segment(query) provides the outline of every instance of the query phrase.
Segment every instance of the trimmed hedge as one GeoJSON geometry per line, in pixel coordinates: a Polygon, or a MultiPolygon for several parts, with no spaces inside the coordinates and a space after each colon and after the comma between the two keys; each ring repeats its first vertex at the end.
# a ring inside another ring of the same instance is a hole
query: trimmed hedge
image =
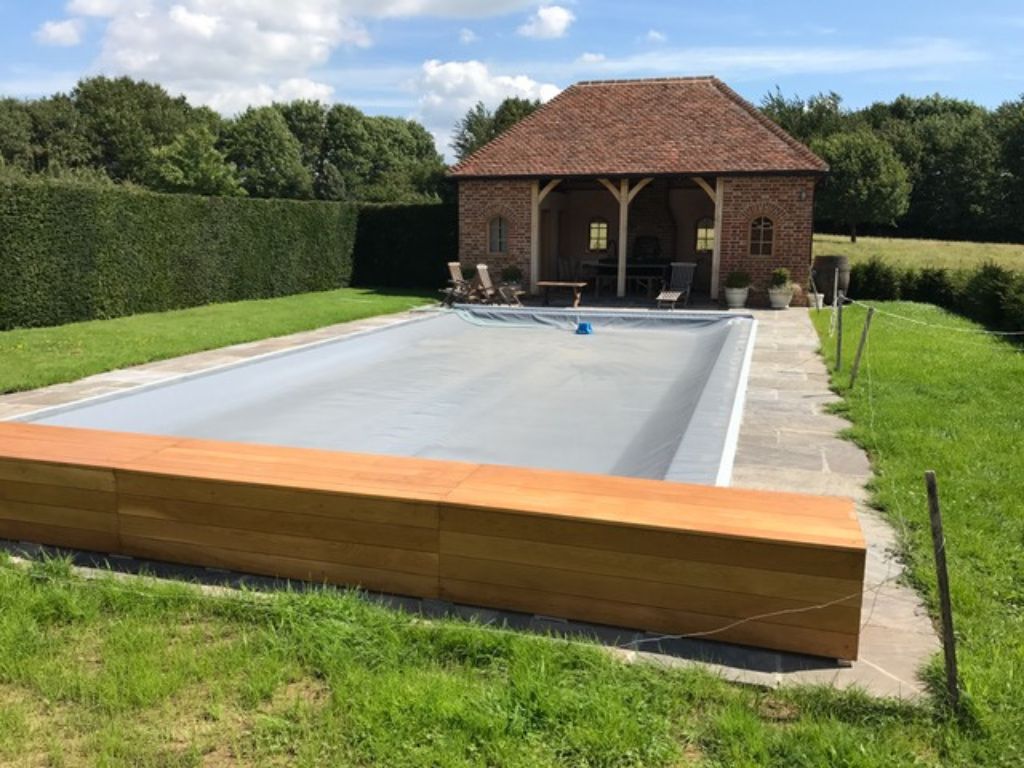
{"type": "Polygon", "coordinates": [[[457,206],[452,204],[418,204],[414,205],[381,205],[363,206],[360,211],[356,237],[353,284],[363,286],[432,290],[445,286],[447,279],[446,263],[458,259],[458,225],[457,206]]]}
{"type": "Polygon", "coordinates": [[[851,269],[850,294],[854,299],[905,300],[933,304],[965,316],[980,323],[993,330],[1004,331],[1024,330],[1024,274],[992,263],[985,264],[972,270],[920,269],[895,267],[876,257],[865,263],[854,264],[851,269]]]}
{"type": "Polygon", "coordinates": [[[69,182],[0,179],[0,329],[51,325],[187,307],[211,303],[278,296],[343,287],[350,283],[357,211],[354,206],[338,203],[169,195],[69,182]]]}

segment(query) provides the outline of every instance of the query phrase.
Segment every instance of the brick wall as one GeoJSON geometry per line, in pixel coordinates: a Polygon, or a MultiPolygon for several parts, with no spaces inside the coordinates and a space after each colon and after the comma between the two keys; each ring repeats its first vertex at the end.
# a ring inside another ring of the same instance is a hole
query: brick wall
{"type": "MultiPolygon", "coordinates": [[[[722,284],[730,272],[740,270],[750,273],[754,282],[749,303],[756,305],[767,303],[767,286],[771,272],[779,266],[789,268],[793,282],[805,290],[808,283],[812,254],[814,177],[753,176],[725,178],[722,219],[720,280],[722,284]],[[750,224],[761,215],[771,218],[774,225],[773,253],[770,257],[750,255],[750,224]]],[[[530,270],[531,182],[527,180],[461,180],[459,184],[459,258],[462,265],[488,264],[494,277],[499,278],[502,269],[510,264],[519,266],[528,282],[530,270]],[[499,214],[508,222],[506,254],[488,253],[488,222],[499,214]]],[[[650,233],[664,237],[663,247],[671,254],[671,236],[666,229],[673,223],[664,187],[656,183],[639,194],[631,209],[631,229],[636,234],[650,233]]],[[[806,303],[806,296],[797,294],[793,304],[806,303]]]]}
{"type": "Polygon", "coordinates": [[[720,281],[722,285],[731,271],[746,271],[754,278],[749,300],[752,305],[767,304],[767,286],[771,272],[778,267],[788,267],[793,282],[805,290],[794,297],[794,304],[806,304],[806,287],[808,283],[812,257],[814,177],[776,177],[737,177],[724,179],[721,243],[720,281]],[[751,256],[750,251],[750,227],[753,220],[766,215],[775,224],[772,256],[751,256]]]}
{"type": "Polygon", "coordinates": [[[493,279],[498,282],[503,268],[514,264],[522,270],[525,284],[529,280],[530,270],[531,182],[527,180],[463,180],[458,182],[459,214],[459,260],[463,266],[473,266],[480,263],[488,264],[493,279]],[[507,252],[503,254],[489,254],[488,225],[492,218],[501,215],[507,220],[507,252]]]}

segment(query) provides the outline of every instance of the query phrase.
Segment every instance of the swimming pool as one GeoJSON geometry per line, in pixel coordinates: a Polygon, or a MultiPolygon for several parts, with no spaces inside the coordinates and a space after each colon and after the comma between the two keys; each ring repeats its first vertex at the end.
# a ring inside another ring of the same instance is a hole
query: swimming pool
{"type": "Polygon", "coordinates": [[[116,394],[32,414],[22,419],[42,424],[297,447],[452,460],[721,485],[729,483],[756,324],[750,316],[725,313],[459,307],[449,312],[433,312],[391,327],[298,348],[116,394]],[[580,321],[590,323],[592,334],[575,333],[580,321]]]}
{"type": "Polygon", "coordinates": [[[448,312],[430,311],[382,329],[327,341],[29,415],[30,424],[0,423],[0,538],[168,562],[198,565],[676,635],[694,633],[719,640],[842,659],[857,657],[866,550],[852,500],[711,486],[728,484],[756,325],[749,316],[711,313],[462,308],[448,312]],[[577,335],[579,323],[590,323],[593,333],[577,335]]]}

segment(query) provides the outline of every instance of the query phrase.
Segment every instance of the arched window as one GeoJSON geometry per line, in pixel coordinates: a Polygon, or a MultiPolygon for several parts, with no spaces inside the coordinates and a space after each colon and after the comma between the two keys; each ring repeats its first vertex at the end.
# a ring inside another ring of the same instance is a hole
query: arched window
{"type": "Polygon", "coordinates": [[[714,221],[710,218],[702,218],[697,221],[696,227],[695,244],[695,250],[698,252],[709,252],[714,250],[714,221]]]}
{"type": "Polygon", "coordinates": [[[606,251],[608,248],[608,223],[605,219],[599,218],[590,219],[588,230],[588,251],[606,251]]]}
{"type": "Polygon", "coordinates": [[[774,227],[771,219],[767,217],[758,217],[751,223],[750,246],[750,254],[753,256],[771,256],[773,252],[774,227]]]}
{"type": "Polygon", "coordinates": [[[505,218],[501,216],[495,216],[489,221],[488,228],[488,249],[490,254],[503,254],[507,253],[507,222],[505,218]]]}

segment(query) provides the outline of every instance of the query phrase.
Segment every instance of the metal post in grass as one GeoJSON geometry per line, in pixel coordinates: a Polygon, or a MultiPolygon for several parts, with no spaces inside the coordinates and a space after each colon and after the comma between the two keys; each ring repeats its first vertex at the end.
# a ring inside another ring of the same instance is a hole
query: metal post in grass
{"type": "Polygon", "coordinates": [[[947,689],[950,704],[954,712],[960,712],[960,697],[954,631],[943,528],[935,472],[930,470],[924,474],[927,491],[939,597],[947,689]]]}
{"type": "Polygon", "coordinates": [[[875,311],[875,307],[869,307],[851,371],[850,388],[853,387],[858,374],[863,352],[865,348],[868,336],[870,325],[875,311]]]}
{"type": "Polygon", "coordinates": [[[835,372],[841,371],[842,361],[843,320],[843,306],[845,299],[843,291],[838,291],[835,305],[837,314],[836,345],[836,351],[835,372]]]}

